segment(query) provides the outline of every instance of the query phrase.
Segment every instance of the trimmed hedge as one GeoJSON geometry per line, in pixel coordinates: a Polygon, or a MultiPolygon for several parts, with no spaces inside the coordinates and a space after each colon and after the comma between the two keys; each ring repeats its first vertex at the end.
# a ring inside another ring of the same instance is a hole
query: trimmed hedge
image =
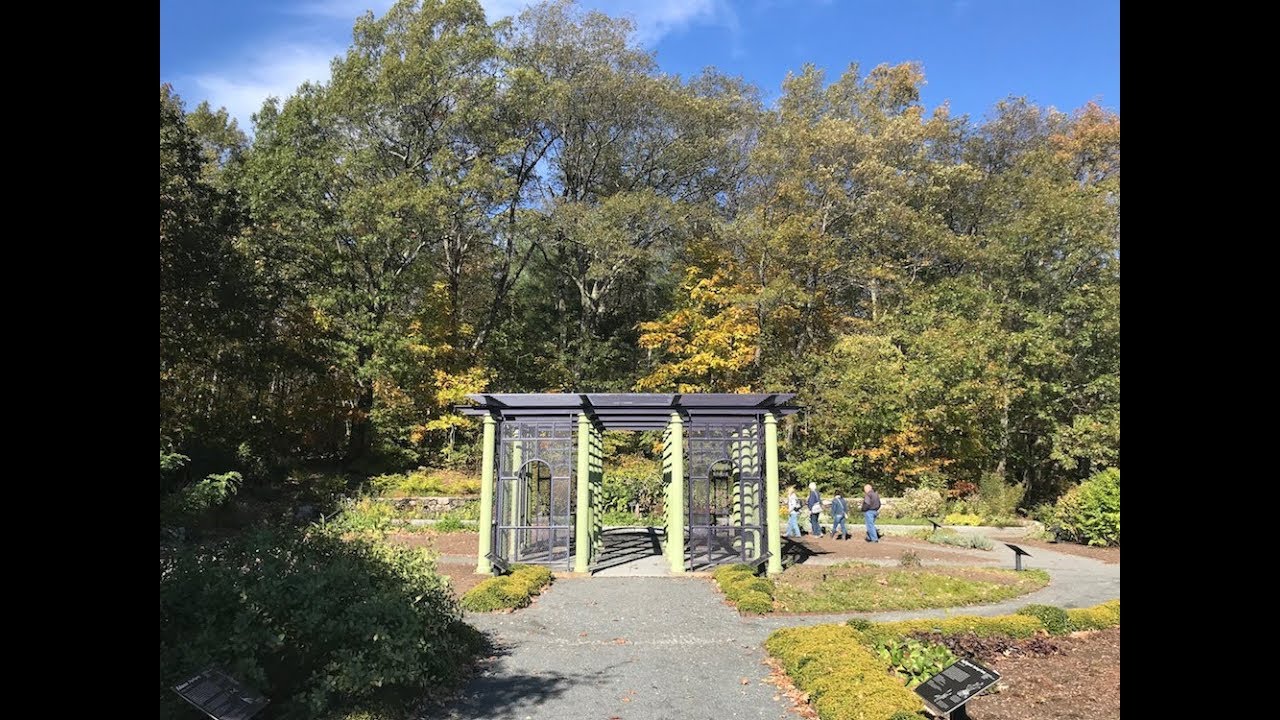
{"type": "Polygon", "coordinates": [[[922,709],[922,702],[895,676],[890,674],[883,661],[865,646],[862,634],[850,627],[838,625],[819,625],[777,630],[765,642],[766,650],[779,661],[796,686],[809,694],[809,700],[823,720],[886,720],[898,713],[913,713],[922,709]]]}
{"type": "Polygon", "coordinates": [[[760,614],[773,612],[774,583],[766,578],[756,576],[753,566],[742,564],[735,564],[718,567],[712,574],[727,600],[735,604],[740,612],[760,614]]]}
{"type": "Polygon", "coordinates": [[[1045,628],[1038,618],[1016,615],[1006,615],[993,617],[967,616],[956,616],[944,618],[907,620],[894,622],[874,623],[871,628],[863,632],[870,644],[874,644],[918,632],[925,633],[934,632],[949,635],[971,632],[981,637],[996,636],[1006,636],[1016,638],[1029,638],[1045,628]]]}
{"type": "Polygon", "coordinates": [[[527,607],[532,601],[532,597],[540,594],[541,590],[552,582],[553,577],[550,570],[542,566],[524,565],[514,565],[510,574],[487,579],[473,588],[462,597],[460,604],[465,610],[476,612],[489,612],[527,607]]]}
{"type": "Polygon", "coordinates": [[[1114,600],[1090,608],[1068,609],[1066,612],[1072,631],[1099,630],[1119,626],[1120,622],[1120,600],[1114,600]]]}

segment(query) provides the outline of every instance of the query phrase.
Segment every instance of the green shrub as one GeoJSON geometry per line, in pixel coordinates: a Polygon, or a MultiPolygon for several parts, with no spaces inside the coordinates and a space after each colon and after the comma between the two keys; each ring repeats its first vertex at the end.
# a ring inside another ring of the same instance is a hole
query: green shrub
{"type": "Polygon", "coordinates": [[[1120,544],[1120,471],[1114,468],[1097,473],[1080,485],[1067,492],[1057,503],[1052,524],[1056,527],[1061,538],[1096,546],[1114,546],[1120,544]]]}
{"type": "Polygon", "coordinates": [[[773,601],[769,594],[753,590],[749,590],[740,594],[736,601],[738,610],[743,613],[760,614],[765,614],[773,612],[773,601]]]}
{"type": "MultiPolygon", "coordinates": [[[[172,521],[180,521],[182,516],[193,516],[225,504],[236,494],[244,480],[240,473],[234,471],[221,474],[210,474],[203,479],[173,492],[163,500],[161,512],[163,518],[172,521]]],[[[162,455],[162,466],[165,461],[162,455]]]]}
{"type": "Polygon", "coordinates": [[[160,705],[162,718],[187,718],[190,710],[168,687],[196,672],[215,663],[272,699],[273,718],[322,718],[344,711],[374,710],[439,693],[460,679],[481,643],[478,634],[463,623],[449,586],[425,551],[342,537],[331,529],[311,528],[303,530],[261,530],[218,544],[184,547],[160,559],[160,705]]]}
{"type": "Polygon", "coordinates": [[[977,514],[955,513],[947,514],[942,524],[947,525],[972,526],[978,526],[982,525],[983,518],[977,514]]]}
{"type": "Polygon", "coordinates": [[[601,500],[604,511],[619,513],[610,517],[620,519],[625,515],[630,515],[629,521],[613,522],[606,520],[606,524],[631,525],[636,524],[635,516],[631,513],[633,505],[638,506],[643,517],[648,517],[663,497],[664,486],[660,466],[656,461],[637,454],[624,454],[610,457],[601,488],[601,500]]]}
{"type": "Polygon", "coordinates": [[[863,618],[851,618],[846,623],[846,625],[860,631],[864,631],[870,629],[874,624],[873,622],[863,618]]]}
{"type": "Polygon", "coordinates": [[[552,582],[553,576],[549,569],[541,566],[527,565],[514,565],[510,574],[487,579],[468,591],[461,600],[461,606],[466,610],[473,612],[486,612],[527,607],[532,601],[532,597],[540,594],[543,588],[552,582]]]}
{"type": "Polygon", "coordinates": [[[918,697],[897,678],[886,671],[885,663],[873,652],[863,644],[861,635],[851,627],[834,625],[819,625],[778,630],[766,640],[765,646],[770,655],[776,658],[798,688],[809,695],[809,700],[823,720],[885,720],[899,713],[917,712],[923,707],[918,697]]]}
{"type": "Polygon", "coordinates": [[[899,561],[899,565],[902,567],[922,567],[922,562],[916,550],[908,549],[901,554],[899,561]]]}
{"type": "Polygon", "coordinates": [[[370,481],[370,488],[377,495],[391,497],[453,496],[466,496],[480,494],[480,479],[472,474],[452,469],[445,469],[421,467],[409,473],[386,474],[373,477],[370,481]]]}
{"type": "Polygon", "coordinates": [[[1090,608],[1068,609],[1066,613],[1070,624],[1070,631],[1099,630],[1118,626],[1120,622],[1120,600],[1114,600],[1090,608]]]}
{"type": "Polygon", "coordinates": [[[1009,517],[1014,516],[1025,495],[1025,485],[1019,483],[1011,484],[1006,482],[1000,475],[993,473],[986,473],[980,479],[977,497],[981,504],[982,511],[980,514],[986,517],[1009,517]]]}
{"type": "Polygon", "coordinates": [[[750,576],[755,576],[755,568],[746,564],[733,564],[718,566],[712,573],[713,578],[722,585],[726,582],[729,576],[737,574],[744,574],[750,576]]]}
{"type": "Polygon", "coordinates": [[[913,638],[895,638],[882,640],[875,649],[880,658],[906,682],[907,687],[913,688],[945,669],[958,658],[944,645],[924,642],[913,638]]]}
{"type": "Polygon", "coordinates": [[[458,532],[471,529],[466,525],[455,515],[446,515],[433,525],[433,529],[438,532],[445,533],[458,532]]]}
{"type": "Polygon", "coordinates": [[[1046,630],[1053,635],[1064,635],[1071,631],[1069,618],[1066,611],[1058,607],[1041,604],[1032,604],[1019,609],[1016,614],[1026,616],[1034,617],[1040,620],[1046,630]]]}
{"type": "Polygon", "coordinates": [[[397,511],[391,503],[381,502],[373,498],[362,498],[358,500],[346,500],[341,505],[342,512],[333,524],[337,528],[358,533],[369,532],[380,533],[386,531],[397,517],[397,511]]]}
{"type": "Polygon", "coordinates": [[[955,532],[943,529],[935,531],[926,535],[924,539],[931,543],[975,549],[990,550],[994,547],[992,541],[982,535],[955,532]]]}
{"type": "Polygon", "coordinates": [[[721,588],[730,599],[737,602],[738,597],[746,593],[763,593],[772,599],[775,591],[775,587],[773,582],[765,578],[735,574],[726,582],[721,584],[721,588]]]}
{"type": "Polygon", "coordinates": [[[876,623],[861,633],[873,646],[886,640],[911,634],[935,632],[945,635],[950,635],[971,632],[981,637],[994,636],[1005,636],[1015,638],[1030,637],[1045,628],[1038,618],[1018,615],[1006,615],[992,617],[970,616],[954,616],[945,618],[921,619],[876,623]]]}
{"type": "Polygon", "coordinates": [[[943,512],[945,503],[942,493],[936,490],[928,489],[909,489],[904,493],[904,497],[895,504],[898,510],[898,514],[903,517],[919,517],[924,518],[937,516],[943,512]]]}

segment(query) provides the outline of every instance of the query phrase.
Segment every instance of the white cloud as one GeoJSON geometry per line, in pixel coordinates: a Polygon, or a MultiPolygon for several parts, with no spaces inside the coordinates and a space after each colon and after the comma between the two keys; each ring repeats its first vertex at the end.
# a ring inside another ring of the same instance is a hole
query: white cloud
{"type": "Polygon", "coordinates": [[[275,96],[283,100],[292,94],[305,81],[327,81],[330,75],[330,62],[342,49],[300,45],[275,46],[260,53],[247,53],[241,62],[217,71],[193,76],[190,81],[199,89],[199,96],[208,99],[213,107],[225,106],[230,114],[239,120],[240,128],[250,130],[250,116],[258,111],[268,96],[275,96]]]}
{"type": "MultiPolygon", "coordinates": [[[[223,66],[180,79],[180,85],[194,86],[193,98],[207,99],[215,107],[224,106],[246,132],[251,130],[250,116],[259,110],[268,96],[276,96],[283,101],[304,81],[328,81],[331,60],[344,52],[349,36],[350,24],[367,10],[383,14],[392,4],[392,0],[305,0],[287,8],[287,14],[306,19],[307,28],[286,28],[279,35],[255,41],[260,49],[246,48],[223,66]],[[324,42],[301,40],[299,30],[312,37],[324,36],[324,42]],[[330,40],[341,36],[341,42],[330,40]]],[[[579,0],[583,8],[631,18],[636,23],[636,40],[647,47],[652,47],[666,35],[698,25],[725,27],[731,34],[735,54],[740,54],[738,17],[727,0],[579,0]]],[[[480,0],[490,21],[513,16],[534,4],[536,0],[480,0]]]]}

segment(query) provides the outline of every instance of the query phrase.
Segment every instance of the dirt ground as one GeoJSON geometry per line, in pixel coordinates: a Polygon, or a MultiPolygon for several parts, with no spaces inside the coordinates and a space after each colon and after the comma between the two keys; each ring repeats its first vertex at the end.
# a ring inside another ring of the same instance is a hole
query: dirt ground
{"type": "Polygon", "coordinates": [[[419,547],[435,551],[441,555],[464,556],[476,556],[478,552],[478,533],[472,532],[440,533],[425,532],[421,533],[394,533],[387,536],[390,541],[409,547],[419,547]]]}
{"type": "Polygon", "coordinates": [[[475,574],[475,564],[442,563],[437,566],[440,573],[449,577],[451,581],[455,594],[459,598],[472,588],[490,576],[475,574]]]}
{"type": "Polygon", "coordinates": [[[998,658],[992,667],[1001,674],[1000,692],[975,698],[968,705],[969,714],[975,720],[1115,720],[1120,718],[1120,630],[1116,628],[1075,637],[1055,638],[1065,654],[1046,657],[1018,657],[998,658]]]}
{"type": "Polygon", "coordinates": [[[815,539],[807,535],[799,539],[783,538],[783,557],[800,554],[808,554],[828,560],[899,560],[906,550],[913,550],[920,560],[927,563],[940,561],[959,562],[988,559],[992,556],[989,551],[959,549],[939,550],[940,546],[917,539],[894,534],[884,537],[877,543],[866,542],[861,535],[855,534],[848,540],[837,540],[828,535],[821,539],[815,539]]]}
{"type": "Polygon", "coordinates": [[[1052,543],[1037,540],[1023,539],[1010,539],[1006,541],[1027,548],[1041,548],[1056,552],[1093,558],[1108,564],[1118,564],[1120,560],[1120,547],[1095,547],[1066,542],[1052,543]]]}

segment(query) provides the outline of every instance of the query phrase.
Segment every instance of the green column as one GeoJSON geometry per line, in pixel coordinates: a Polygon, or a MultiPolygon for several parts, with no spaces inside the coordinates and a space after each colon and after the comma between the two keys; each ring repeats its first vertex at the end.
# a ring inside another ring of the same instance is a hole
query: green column
{"type": "Polygon", "coordinates": [[[782,573],[781,554],[781,537],[778,516],[780,500],[778,465],[777,421],[774,414],[768,412],[765,416],[765,461],[766,483],[766,504],[765,513],[768,548],[770,554],[767,564],[767,573],[771,575],[782,573]]]}
{"type": "Polygon", "coordinates": [[[590,525],[592,521],[590,485],[592,480],[591,463],[591,431],[590,422],[585,413],[580,413],[578,420],[577,445],[577,474],[576,478],[577,494],[575,552],[574,572],[587,573],[591,548],[590,525]]]}
{"type": "Polygon", "coordinates": [[[479,574],[492,574],[492,568],[488,556],[491,550],[494,494],[494,469],[496,422],[492,416],[486,415],[483,420],[482,473],[479,531],[478,562],[475,572],[479,574]]]}
{"type": "Polygon", "coordinates": [[[672,510],[667,530],[668,547],[671,553],[669,557],[672,573],[685,573],[684,523],[685,473],[683,451],[683,424],[678,413],[672,413],[670,422],[671,432],[671,467],[672,477],[670,502],[672,510]]]}

